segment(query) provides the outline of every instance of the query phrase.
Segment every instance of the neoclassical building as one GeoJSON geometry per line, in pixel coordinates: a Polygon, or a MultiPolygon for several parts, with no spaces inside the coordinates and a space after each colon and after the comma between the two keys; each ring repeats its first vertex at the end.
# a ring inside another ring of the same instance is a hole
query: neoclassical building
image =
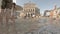
{"type": "Polygon", "coordinates": [[[40,16],[40,10],[36,4],[31,2],[27,2],[29,3],[25,3],[23,7],[23,12],[25,15],[25,16],[29,17],[40,16]]]}

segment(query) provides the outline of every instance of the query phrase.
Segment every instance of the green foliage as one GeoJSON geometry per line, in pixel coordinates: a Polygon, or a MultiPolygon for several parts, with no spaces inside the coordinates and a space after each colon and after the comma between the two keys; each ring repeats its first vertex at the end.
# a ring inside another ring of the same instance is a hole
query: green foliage
{"type": "Polygon", "coordinates": [[[12,0],[2,0],[2,3],[1,8],[3,9],[7,8],[11,8],[12,6],[12,0]]]}

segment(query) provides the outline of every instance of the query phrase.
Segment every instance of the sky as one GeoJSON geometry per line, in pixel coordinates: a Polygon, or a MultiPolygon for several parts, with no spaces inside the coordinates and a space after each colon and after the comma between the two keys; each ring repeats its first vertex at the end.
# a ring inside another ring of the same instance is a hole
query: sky
{"type": "Polygon", "coordinates": [[[16,3],[16,0],[13,0],[14,3],[16,3]]]}
{"type": "Polygon", "coordinates": [[[42,13],[43,14],[45,10],[49,10],[54,8],[54,5],[57,5],[57,7],[60,7],[60,0],[16,0],[16,4],[21,6],[25,5],[23,4],[26,3],[30,1],[34,3],[39,7],[40,11],[40,13],[42,13]]]}

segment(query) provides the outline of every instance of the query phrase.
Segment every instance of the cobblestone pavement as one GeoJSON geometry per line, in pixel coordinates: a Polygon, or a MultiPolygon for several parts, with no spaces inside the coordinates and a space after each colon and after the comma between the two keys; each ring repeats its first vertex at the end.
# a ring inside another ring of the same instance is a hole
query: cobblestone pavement
{"type": "Polygon", "coordinates": [[[17,34],[60,34],[60,24],[59,26],[60,22],[59,24],[60,20],[59,18],[55,19],[49,18],[32,18],[34,19],[28,18],[30,19],[20,19],[16,20],[16,26],[17,34]]]}
{"type": "Polygon", "coordinates": [[[31,18],[33,19],[29,18],[25,19],[23,18],[19,18],[15,20],[17,21],[13,24],[14,23],[9,23],[7,27],[6,23],[2,24],[0,24],[1,25],[4,25],[2,27],[0,26],[0,34],[3,34],[1,33],[6,34],[60,34],[60,18],[55,19],[51,18],[42,17],[40,18],[31,18]]]}

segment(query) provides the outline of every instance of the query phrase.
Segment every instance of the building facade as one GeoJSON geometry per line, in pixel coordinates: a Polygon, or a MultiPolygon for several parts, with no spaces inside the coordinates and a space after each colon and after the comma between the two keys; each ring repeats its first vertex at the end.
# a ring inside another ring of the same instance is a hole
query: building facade
{"type": "Polygon", "coordinates": [[[48,16],[52,18],[56,18],[60,17],[60,7],[57,7],[55,4],[54,9],[50,10],[45,10],[44,15],[44,16],[48,16]]]}
{"type": "Polygon", "coordinates": [[[44,12],[44,16],[47,17],[51,16],[50,15],[50,11],[52,10],[45,10],[44,12]]]}
{"type": "Polygon", "coordinates": [[[31,2],[27,2],[29,3],[25,3],[23,9],[23,13],[28,17],[32,17],[41,15],[40,14],[40,10],[37,6],[37,5],[31,2]]]}
{"type": "Polygon", "coordinates": [[[53,10],[51,10],[50,15],[50,17],[57,18],[58,17],[58,13],[57,6],[55,5],[53,10]]]}

